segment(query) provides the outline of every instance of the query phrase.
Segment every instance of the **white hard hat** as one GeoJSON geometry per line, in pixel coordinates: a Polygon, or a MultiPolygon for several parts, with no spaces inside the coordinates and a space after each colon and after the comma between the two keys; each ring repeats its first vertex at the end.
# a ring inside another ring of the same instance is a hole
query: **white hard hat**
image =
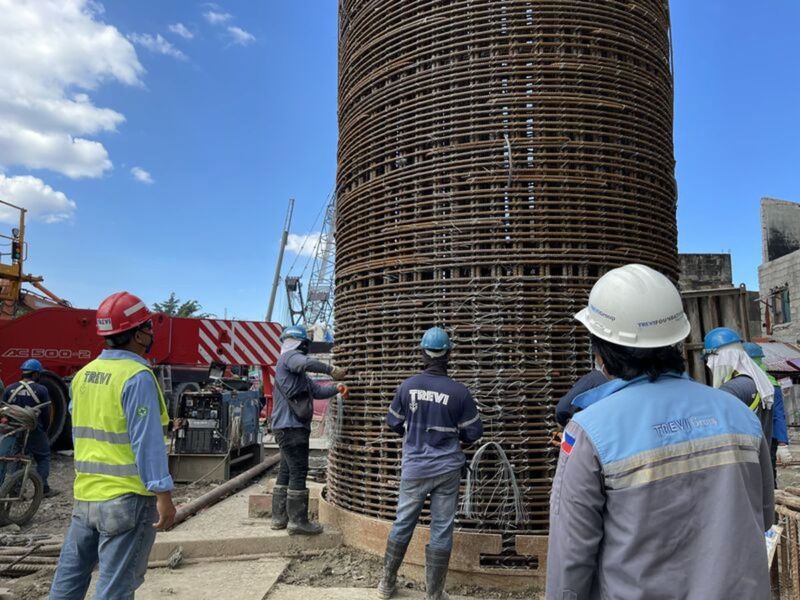
{"type": "Polygon", "coordinates": [[[590,293],[588,306],[574,316],[593,334],[599,338],[622,346],[640,348],[655,348],[673,345],[688,337],[691,328],[685,313],[679,292],[667,277],[649,267],[639,264],[630,264],[608,272],[596,282],[590,293]]]}

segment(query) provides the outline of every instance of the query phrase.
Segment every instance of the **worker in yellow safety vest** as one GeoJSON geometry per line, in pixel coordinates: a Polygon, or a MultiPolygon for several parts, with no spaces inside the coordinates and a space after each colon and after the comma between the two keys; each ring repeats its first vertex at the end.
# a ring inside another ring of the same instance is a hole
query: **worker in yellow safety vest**
{"type": "Polygon", "coordinates": [[[151,312],[139,298],[127,292],[120,292],[107,297],[97,309],[97,333],[105,339],[106,349],[75,375],[71,385],[72,404],[71,408],[76,478],[74,484],[75,505],[71,524],[66,536],[50,594],[50,600],[79,600],[85,597],[93,569],[99,565],[95,599],[133,599],[135,590],[143,583],[149,555],[157,530],[168,529],[174,522],[176,511],[171,498],[173,482],[169,473],[163,429],[168,423],[165,401],[155,376],[144,357],[151,349],[154,339],[151,312]]]}
{"type": "Polygon", "coordinates": [[[724,327],[718,327],[707,333],[704,338],[704,353],[707,366],[712,374],[712,385],[737,397],[751,409],[760,420],[765,437],[768,442],[772,439],[773,419],[774,388],[767,375],[749,356],[743,347],[744,341],[735,330],[724,327]]]}

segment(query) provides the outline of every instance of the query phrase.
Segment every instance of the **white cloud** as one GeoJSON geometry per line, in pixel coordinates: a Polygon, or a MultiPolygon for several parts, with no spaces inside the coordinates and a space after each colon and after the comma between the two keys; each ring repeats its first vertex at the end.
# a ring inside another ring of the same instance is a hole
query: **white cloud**
{"type": "MultiPolygon", "coordinates": [[[[76,204],[63,193],[55,190],[38,178],[30,176],[22,176],[10,177],[0,174],[0,197],[9,202],[28,210],[28,215],[35,219],[50,223],[61,221],[71,218],[76,208],[76,204]]],[[[0,204],[0,222],[9,223],[18,223],[18,212],[0,204]]]]}
{"type": "Polygon", "coordinates": [[[256,37],[252,34],[248,32],[241,28],[234,26],[228,26],[227,30],[231,36],[233,43],[236,44],[245,46],[256,41],[256,37]]]}
{"type": "Polygon", "coordinates": [[[0,85],[0,165],[57,171],[71,177],[99,177],[113,166],[102,143],[81,137],[114,130],[125,120],[123,115],[111,109],[95,106],[89,94],[105,83],[115,81],[128,85],[140,85],[144,70],[131,43],[115,28],[101,21],[101,6],[91,0],[38,0],[31,2],[0,0],[0,71],[3,75],[0,85]]]}
{"type": "Polygon", "coordinates": [[[142,168],[135,165],[130,171],[133,177],[138,181],[142,183],[149,184],[153,184],[154,180],[149,172],[142,168]]]}
{"type": "Polygon", "coordinates": [[[296,234],[288,234],[287,241],[286,250],[297,255],[311,257],[315,255],[321,234],[320,232],[315,232],[302,235],[296,234]]]}
{"type": "Polygon", "coordinates": [[[194,39],[194,34],[185,26],[181,22],[169,25],[168,30],[174,33],[185,39],[194,39]]]}
{"type": "Polygon", "coordinates": [[[216,10],[209,10],[202,14],[208,22],[213,25],[220,25],[225,23],[232,19],[232,15],[228,13],[220,12],[216,10]]]}
{"type": "Polygon", "coordinates": [[[141,34],[135,33],[128,36],[134,43],[143,47],[152,52],[172,57],[179,60],[187,60],[187,56],[180,50],[159,34],[154,35],[148,34],[141,34]]]}

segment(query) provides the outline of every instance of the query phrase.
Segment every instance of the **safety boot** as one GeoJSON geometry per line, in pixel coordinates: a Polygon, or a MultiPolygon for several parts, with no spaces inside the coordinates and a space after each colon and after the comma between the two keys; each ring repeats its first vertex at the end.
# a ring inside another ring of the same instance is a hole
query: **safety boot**
{"type": "Polygon", "coordinates": [[[284,485],[274,485],[272,493],[272,506],[271,529],[276,530],[281,530],[286,529],[288,523],[287,504],[287,494],[288,486],[284,485]]]}
{"type": "Polygon", "coordinates": [[[444,591],[445,584],[450,557],[450,551],[443,551],[434,549],[426,545],[426,564],[425,568],[426,578],[426,592],[427,600],[449,600],[449,596],[444,591]]]}
{"type": "Polygon", "coordinates": [[[378,594],[381,599],[386,600],[392,597],[396,590],[397,573],[401,565],[409,543],[401,544],[388,539],[384,559],[383,575],[378,586],[378,594]]]}
{"type": "Polygon", "coordinates": [[[317,535],[323,532],[323,528],[319,523],[313,522],[309,522],[308,518],[309,496],[309,489],[295,490],[289,489],[287,494],[288,530],[289,535],[317,535]]]}

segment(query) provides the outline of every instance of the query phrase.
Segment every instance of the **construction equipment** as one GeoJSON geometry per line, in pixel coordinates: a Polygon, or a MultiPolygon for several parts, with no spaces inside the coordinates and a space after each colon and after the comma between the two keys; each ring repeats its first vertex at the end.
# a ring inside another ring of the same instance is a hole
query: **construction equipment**
{"type": "Polygon", "coordinates": [[[194,481],[200,479],[215,481],[224,481],[230,479],[230,470],[233,465],[241,465],[246,468],[259,464],[262,459],[262,448],[259,433],[259,414],[261,410],[261,397],[258,392],[227,390],[219,384],[198,392],[186,392],[178,398],[174,416],[180,419],[180,427],[172,432],[173,442],[170,454],[170,471],[175,481],[194,481]]]}
{"type": "MultiPolygon", "coordinates": [[[[277,323],[212,319],[179,318],[158,313],[153,318],[155,341],[148,357],[159,377],[170,404],[170,412],[174,414],[176,401],[184,391],[198,391],[208,380],[209,367],[215,362],[234,367],[256,367],[260,369],[264,395],[268,398],[272,395],[271,381],[280,351],[279,335],[282,327],[277,323]]],[[[96,310],[55,307],[38,310],[10,321],[0,321],[0,378],[7,382],[17,379],[19,364],[29,358],[38,358],[45,368],[39,382],[47,388],[52,402],[49,435],[52,443],[68,444],[70,436],[67,411],[69,382],[75,373],[99,354],[103,347],[103,341],[95,332],[96,310]]]]}
{"type": "MultiPolygon", "coordinates": [[[[306,268],[300,276],[287,275],[284,280],[289,320],[290,325],[302,325],[310,329],[321,331],[322,335],[316,340],[329,342],[333,339],[330,333],[333,315],[334,270],[335,254],[335,229],[336,197],[332,193],[324,207],[324,216],[321,230],[314,247],[310,275],[308,279],[308,292],[306,297],[303,296],[303,285],[306,268]]],[[[282,242],[277,269],[281,269],[283,249],[285,244],[285,238],[282,242]]],[[[290,203],[286,226],[288,229],[293,203],[290,203]]],[[[271,295],[270,308],[274,304],[271,295]]],[[[276,290],[273,286],[273,297],[276,290]]]]}
{"type": "Polygon", "coordinates": [[[292,197],[289,201],[284,227],[282,231],[274,277],[270,295],[269,303],[266,315],[266,321],[271,321],[278,287],[279,285],[284,253],[287,242],[294,206],[294,200],[292,197]]]}
{"type": "Polygon", "coordinates": [[[0,233],[0,245],[9,248],[9,252],[0,252],[0,311],[0,319],[10,319],[26,312],[47,306],[69,306],[68,302],[55,295],[43,285],[43,277],[25,274],[23,269],[28,253],[28,246],[25,240],[25,216],[27,210],[0,199],[0,209],[4,212],[19,213],[15,215],[19,225],[11,230],[10,235],[0,233]],[[22,288],[24,283],[28,283],[42,293],[33,292],[22,288]]]}
{"type": "Polygon", "coordinates": [[[322,228],[315,252],[309,283],[308,293],[304,311],[304,321],[307,326],[321,325],[326,329],[330,326],[333,313],[334,270],[335,256],[335,229],[336,197],[334,193],[326,207],[322,228]]]}

